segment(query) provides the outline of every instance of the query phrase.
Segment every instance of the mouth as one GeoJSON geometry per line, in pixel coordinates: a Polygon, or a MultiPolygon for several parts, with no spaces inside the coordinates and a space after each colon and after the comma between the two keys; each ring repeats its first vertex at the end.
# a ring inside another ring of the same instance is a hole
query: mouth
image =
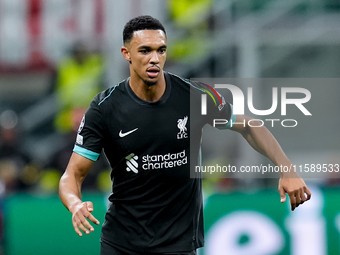
{"type": "Polygon", "coordinates": [[[147,73],[150,78],[154,78],[157,77],[160,72],[160,68],[156,67],[151,67],[147,69],[147,73]]]}

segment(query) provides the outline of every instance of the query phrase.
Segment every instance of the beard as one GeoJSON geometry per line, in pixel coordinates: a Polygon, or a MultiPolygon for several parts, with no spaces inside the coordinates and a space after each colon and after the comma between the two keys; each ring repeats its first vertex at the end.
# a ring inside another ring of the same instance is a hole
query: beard
{"type": "Polygon", "coordinates": [[[143,80],[146,85],[148,86],[152,86],[157,85],[158,81],[159,80],[153,80],[145,79],[143,80]]]}

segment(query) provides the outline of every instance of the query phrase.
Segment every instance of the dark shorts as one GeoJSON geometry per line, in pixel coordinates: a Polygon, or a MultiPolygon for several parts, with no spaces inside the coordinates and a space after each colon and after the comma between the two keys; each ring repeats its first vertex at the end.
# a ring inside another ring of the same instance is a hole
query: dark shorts
{"type": "Polygon", "coordinates": [[[147,253],[141,253],[129,252],[127,253],[116,248],[110,245],[105,242],[101,242],[101,246],[100,255],[195,255],[197,254],[196,250],[195,250],[188,252],[179,252],[161,253],[151,253],[153,254],[147,253]]]}

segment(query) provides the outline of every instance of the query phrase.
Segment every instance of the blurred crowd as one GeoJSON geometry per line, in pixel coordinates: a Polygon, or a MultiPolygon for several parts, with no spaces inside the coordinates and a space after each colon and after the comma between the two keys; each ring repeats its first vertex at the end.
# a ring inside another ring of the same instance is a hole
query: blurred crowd
{"type": "MultiPolygon", "coordinates": [[[[76,42],[72,47],[69,54],[61,61],[51,73],[51,81],[49,93],[54,94],[56,98],[58,110],[53,121],[54,132],[58,133],[63,142],[63,146],[57,149],[50,158],[48,162],[41,163],[38,159],[31,158],[28,152],[24,151],[21,145],[20,121],[17,114],[11,110],[6,110],[1,113],[0,118],[0,193],[10,193],[20,191],[33,191],[56,192],[60,176],[64,172],[73,149],[76,133],[83,115],[87,108],[93,97],[107,86],[104,82],[105,65],[104,60],[101,54],[90,50],[84,42],[76,42]]],[[[84,183],[84,189],[107,190],[108,186],[102,180],[101,174],[108,172],[109,166],[104,157],[101,157],[94,167],[89,176],[84,183]]]]}

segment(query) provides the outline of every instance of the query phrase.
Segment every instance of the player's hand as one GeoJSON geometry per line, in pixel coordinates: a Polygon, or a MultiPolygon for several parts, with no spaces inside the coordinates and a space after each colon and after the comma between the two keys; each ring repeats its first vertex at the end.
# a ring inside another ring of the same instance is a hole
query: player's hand
{"type": "Polygon", "coordinates": [[[97,225],[99,225],[99,221],[91,214],[93,211],[93,203],[91,202],[85,202],[77,204],[73,209],[72,212],[72,221],[75,232],[80,236],[82,236],[82,231],[87,234],[89,234],[94,231],[94,229],[88,220],[90,220],[91,221],[97,225]]]}
{"type": "Polygon", "coordinates": [[[281,203],[283,203],[286,201],[286,197],[285,193],[287,193],[290,199],[291,207],[292,212],[296,207],[297,207],[305,202],[311,198],[311,193],[310,191],[303,180],[303,179],[297,176],[298,177],[291,177],[289,178],[281,177],[279,181],[278,191],[279,191],[281,199],[281,203]]]}

